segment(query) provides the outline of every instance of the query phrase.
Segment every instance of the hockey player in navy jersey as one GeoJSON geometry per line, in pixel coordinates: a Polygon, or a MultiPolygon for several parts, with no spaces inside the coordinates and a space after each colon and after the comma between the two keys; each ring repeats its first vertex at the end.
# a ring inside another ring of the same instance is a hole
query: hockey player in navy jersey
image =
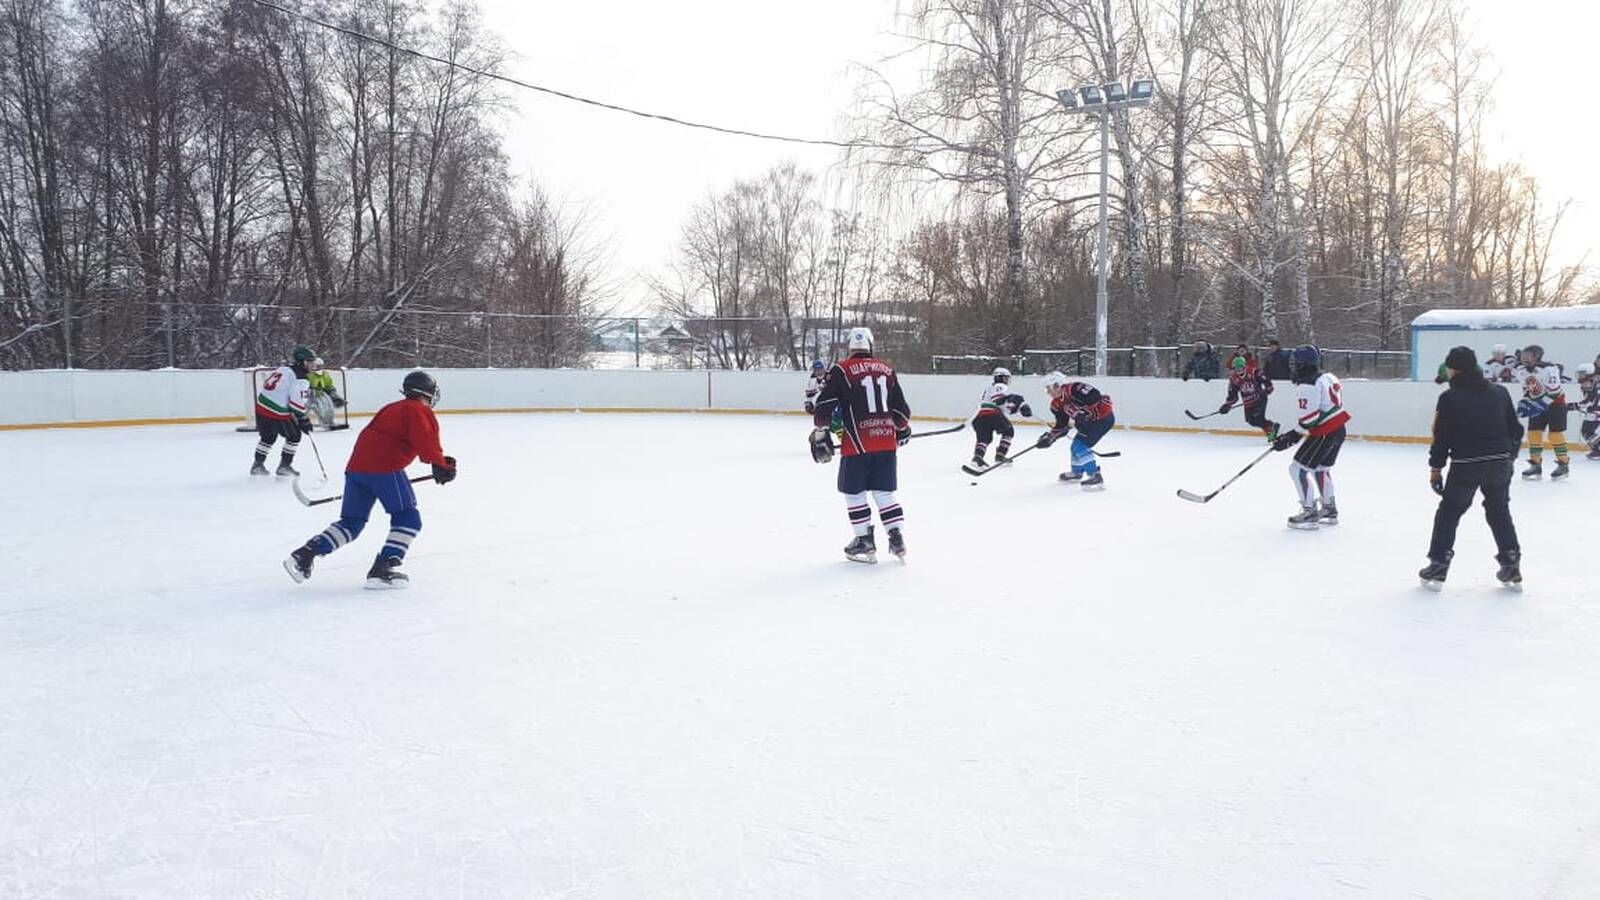
{"type": "Polygon", "coordinates": [[[1219,414],[1227,414],[1236,404],[1243,403],[1246,423],[1262,430],[1269,442],[1277,438],[1279,424],[1266,418],[1266,409],[1269,395],[1273,392],[1273,382],[1264,375],[1246,355],[1236,355],[1231,362],[1226,400],[1218,409],[1219,414]]]}
{"type": "Polygon", "coordinates": [[[877,505],[879,520],[887,532],[889,551],[903,560],[906,550],[902,531],[903,513],[895,493],[897,489],[897,448],[910,439],[909,410],[895,372],[888,363],[873,356],[873,337],[869,328],[852,328],[848,340],[849,355],[831,368],[815,403],[811,446],[813,457],[820,464],[831,460],[833,451],[830,427],[838,421],[842,446],[837,486],[845,498],[854,540],[843,549],[848,560],[865,563],[876,563],[876,547],[869,493],[877,505]]]}
{"type": "Polygon", "coordinates": [[[1052,371],[1045,376],[1044,385],[1051,399],[1051,409],[1055,417],[1055,426],[1040,436],[1036,443],[1038,448],[1046,448],[1071,431],[1071,470],[1059,474],[1059,481],[1066,483],[1078,482],[1086,490],[1104,490],[1104,478],[1092,448],[1113,428],[1115,419],[1111,398],[1086,382],[1072,382],[1060,371],[1052,371]]]}
{"type": "Polygon", "coordinates": [[[1023,397],[1011,390],[1011,372],[1002,366],[994,370],[992,383],[983,392],[979,408],[971,423],[976,435],[973,462],[979,468],[986,466],[986,455],[989,444],[998,433],[1000,439],[995,449],[995,465],[1008,463],[1008,453],[1016,431],[1008,416],[1020,413],[1025,418],[1032,416],[1032,410],[1023,397]]]}

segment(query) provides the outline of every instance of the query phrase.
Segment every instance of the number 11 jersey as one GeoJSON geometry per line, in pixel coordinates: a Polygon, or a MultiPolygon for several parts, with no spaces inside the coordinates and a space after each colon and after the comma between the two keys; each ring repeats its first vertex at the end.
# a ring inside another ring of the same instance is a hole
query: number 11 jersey
{"type": "Polygon", "coordinates": [[[908,423],[910,412],[894,370],[888,363],[870,356],[853,356],[836,363],[828,373],[827,382],[817,399],[814,422],[820,427],[826,427],[837,417],[843,425],[842,454],[847,457],[865,453],[892,452],[897,449],[896,429],[908,423]]]}

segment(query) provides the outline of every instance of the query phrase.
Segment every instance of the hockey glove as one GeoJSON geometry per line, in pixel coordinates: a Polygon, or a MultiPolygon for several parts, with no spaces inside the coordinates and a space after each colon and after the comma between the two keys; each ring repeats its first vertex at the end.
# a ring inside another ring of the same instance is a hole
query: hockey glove
{"type": "Polygon", "coordinates": [[[1301,440],[1302,436],[1300,432],[1294,430],[1290,430],[1279,435],[1272,443],[1273,450],[1278,451],[1283,451],[1296,444],[1301,440]]]}
{"type": "Polygon", "coordinates": [[[446,465],[432,464],[432,475],[436,483],[443,485],[455,479],[457,474],[457,460],[451,456],[444,456],[446,465]]]}
{"type": "Polygon", "coordinates": [[[809,442],[812,456],[814,461],[819,464],[826,464],[832,460],[835,450],[829,430],[824,428],[815,428],[810,434],[809,442]]]}
{"type": "Polygon", "coordinates": [[[1031,408],[1027,403],[1023,403],[1018,410],[1023,417],[1027,418],[1031,418],[1033,415],[1031,408]]]}
{"type": "Polygon", "coordinates": [[[295,415],[295,421],[296,425],[303,434],[308,434],[312,432],[313,428],[312,422],[309,417],[301,415],[295,415]]]}
{"type": "Polygon", "coordinates": [[[1052,446],[1059,436],[1054,430],[1047,430],[1040,435],[1035,444],[1036,448],[1043,449],[1052,446]]]}
{"type": "Polygon", "coordinates": [[[804,410],[809,416],[815,413],[815,406],[813,402],[808,400],[804,404],[804,410]]]}
{"type": "Polygon", "coordinates": [[[898,446],[904,446],[908,443],[912,436],[912,430],[909,425],[905,425],[896,429],[896,437],[898,446]]]}
{"type": "Polygon", "coordinates": [[[346,400],[336,393],[330,392],[330,397],[335,408],[343,408],[348,405],[346,400]]]}
{"type": "Polygon", "coordinates": [[[1445,488],[1443,474],[1440,469],[1435,468],[1430,470],[1429,480],[1431,489],[1438,495],[1442,497],[1445,495],[1445,488]]]}
{"type": "Polygon", "coordinates": [[[1232,404],[1228,403],[1224,403],[1218,408],[1218,414],[1221,415],[1226,414],[1231,411],[1232,404]]]}

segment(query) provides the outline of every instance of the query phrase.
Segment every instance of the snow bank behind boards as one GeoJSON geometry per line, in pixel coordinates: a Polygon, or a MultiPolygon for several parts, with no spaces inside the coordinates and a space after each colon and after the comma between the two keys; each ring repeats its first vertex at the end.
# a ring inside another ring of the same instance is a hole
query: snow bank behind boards
{"type": "MultiPolygon", "coordinates": [[[[622,411],[644,410],[776,413],[799,412],[806,375],[792,372],[678,372],[656,371],[433,369],[443,390],[441,412],[622,411]]],[[[0,428],[154,424],[174,422],[237,422],[248,409],[248,380],[239,371],[166,371],[37,371],[0,373],[0,428]]],[[[1089,379],[1113,396],[1120,424],[1138,427],[1243,430],[1242,412],[1194,423],[1183,411],[1214,412],[1226,396],[1225,383],[1141,378],[1089,379]]],[[[1351,434],[1372,438],[1415,439],[1427,436],[1438,388],[1431,383],[1346,381],[1345,398],[1353,416],[1351,434]]],[[[973,413],[986,376],[906,375],[903,380],[909,402],[918,418],[964,419],[973,413]]],[[[362,370],[348,370],[350,399],[355,413],[370,413],[395,397],[406,369],[362,370]]],[[[1285,423],[1293,420],[1291,385],[1280,383],[1269,405],[1269,416],[1285,423]]],[[[1048,405],[1038,377],[1017,377],[1015,385],[1043,417],[1048,405]]]]}

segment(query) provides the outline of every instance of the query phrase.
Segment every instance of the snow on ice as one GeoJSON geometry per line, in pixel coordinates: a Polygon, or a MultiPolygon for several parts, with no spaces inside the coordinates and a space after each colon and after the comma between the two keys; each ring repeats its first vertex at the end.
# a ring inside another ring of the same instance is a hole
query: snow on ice
{"type": "MultiPolygon", "coordinates": [[[[832,468],[808,460],[804,419],[736,416],[445,416],[445,447],[463,461],[456,484],[418,486],[425,526],[407,563],[408,592],[362,591],[384,518],[296,587],[279,561],[332,518],[334,507],[300,507],[284,483],[245,477],[254,436],[209,426],[0,434],[13,473],[0,529],[0,897],[887,897],[1280,898],[1291,897],[1586,898],[1600,895],[1600,615],[1581,534],[1592,527],[1600,467],[1578,460],[1570,483],[1517,483],[1512,504],[1525,548],[1526,592],[1500,590],[1479,510],[1464,520],[1455,568],[1442,595],[1417,587],[1432,509],[1423,448],[1351,442],[1337,468],[1342,525],[1311,534],[1284,528],[1296,505],[1280,454],[1204,507],[1178,501],[1176,488],[1208,492],[1259,451],[1255,440],[1114,432],[1104,494],[1055,484],[1067,448],[1037,452],[969,487],[970,433],[915,442],[901,453],[910,564],[851,565],[839,553],[850,536],[832,468]]],[[[355,437],[317,435],[323,458],[338,469],[355,437]]]]}

